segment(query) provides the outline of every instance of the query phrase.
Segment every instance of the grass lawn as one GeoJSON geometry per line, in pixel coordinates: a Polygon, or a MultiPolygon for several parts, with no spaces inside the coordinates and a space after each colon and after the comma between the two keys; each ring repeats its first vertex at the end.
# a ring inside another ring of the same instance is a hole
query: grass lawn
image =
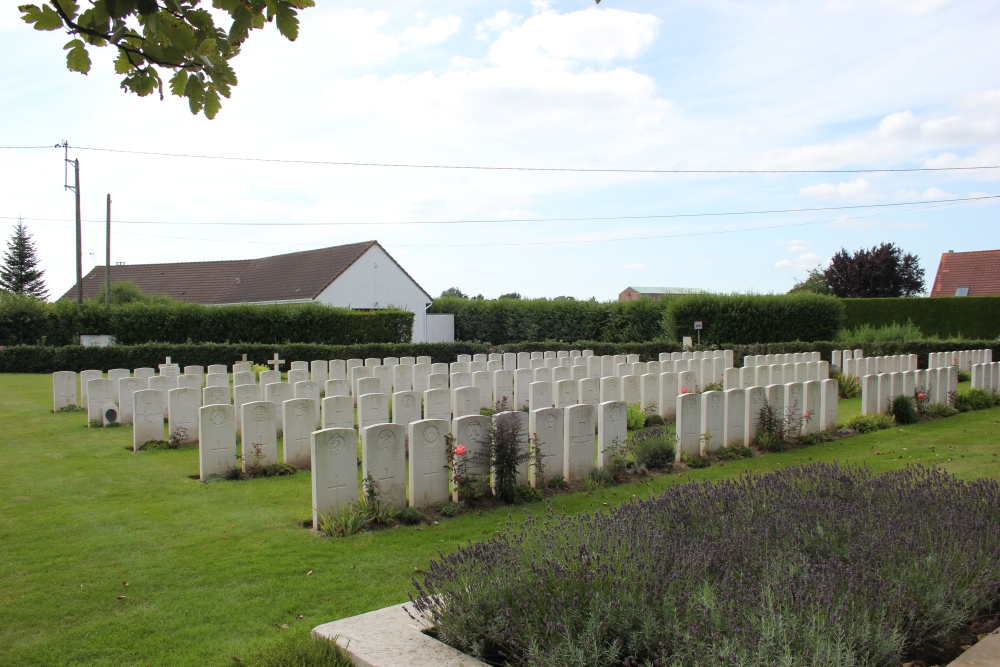
{"type": "MultiPolygon", "coordinates": [[[[298,525],[311,517],[309,474],[205,485],[189,477],[199,471],[195,448],[131,453],[131,429],[86,429],[86,413],[52,414],[50,375],[0,375],[0,469],[5,477],[0,490],[0,665],[153,665],[233,665],[288,633],[304,633],[321,623],[406,601],[412,576],[440,551],[489,535],[507,524],[508,509],[443,520],[440,525],[396,529],[339,539],[320,539],[298,525]]],[[[718,479],[813,461],[840,461],[884,471],[913,463],[938,464],[962,478],[1000,477],[1000,408],[786,452],[728,463],[585,494],[558,496],[554,506],[575,512],[654,493],[668,485],[718,479]]],[[[860,399],[841,402],[842,422],[859,409],[860,399]]],[[[519,521],[523,510],[515,508],[508,513],[519,521]]]]}

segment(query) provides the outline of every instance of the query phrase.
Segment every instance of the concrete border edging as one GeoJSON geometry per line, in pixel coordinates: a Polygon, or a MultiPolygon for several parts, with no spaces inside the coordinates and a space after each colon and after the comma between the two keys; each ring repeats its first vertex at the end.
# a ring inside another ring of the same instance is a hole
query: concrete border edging
{"type": "MultiPolygon", "coordinates": [[[[423,633],[424,628],[405,611],[402,604],[381,609],[317,626],[313,629],[312,634],[334,641],[347,652],[357,667],[486,667],[484,663],[453,648],[423,633]]],[[[997,667],[1000,663],[1000,628],[989,634],[949,664],[948,667],[997,667]]]]}
{"type": "Polygon", "coordinates": [[[359,667],[486,667],[484,663],[453,648],[423,633],[423,627],[409,616],[401,604],[381,609],[317,626],[311,633],[335,642],[348,653],[355,665],[359,667]]]}

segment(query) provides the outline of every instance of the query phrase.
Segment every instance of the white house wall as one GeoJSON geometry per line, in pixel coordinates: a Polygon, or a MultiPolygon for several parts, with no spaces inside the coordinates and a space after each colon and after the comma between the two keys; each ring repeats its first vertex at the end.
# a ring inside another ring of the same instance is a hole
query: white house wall
{"type": "Polygon", "coordinates": [[[373,309],[393,306],[415,313],[412,342],[424,342],[426,338],[426,308],[431,301],[419,286],[378,246],[373,246],[367,251],[317,297],[316,301],[329,305],[359,309],[373,309]]]}

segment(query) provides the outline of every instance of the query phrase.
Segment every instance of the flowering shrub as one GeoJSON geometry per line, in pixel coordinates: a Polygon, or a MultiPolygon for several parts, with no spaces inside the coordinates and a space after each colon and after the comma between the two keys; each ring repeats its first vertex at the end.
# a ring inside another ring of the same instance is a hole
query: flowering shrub
{"type": "Polygon", "coordinates": [[[834,372],[831,376],[838,381],[838,394],[840,399],[848,399],[858,396],[861,392],[860,376],[854,376],[838,372],[834,372]]]}
{"type": "Polygon", "coordinates": [[[581,667],[585,665],[809,665],[816,667],[847,665],[893,666],[919,655],[940,664],[951,657],[934,654],[935,648],[948,645],[968,621],[1000,604],[1000,486],[993,480],[962,481],[937,468],[912,467],[877,476],[868,469],[817,464],[717,483],[675,485],[658,497],[593,514],[532,517],[492,539],[471,544],[432,562],[416,588],[415,608],[446,643],[498,665],[551,667],[581,667]]]}

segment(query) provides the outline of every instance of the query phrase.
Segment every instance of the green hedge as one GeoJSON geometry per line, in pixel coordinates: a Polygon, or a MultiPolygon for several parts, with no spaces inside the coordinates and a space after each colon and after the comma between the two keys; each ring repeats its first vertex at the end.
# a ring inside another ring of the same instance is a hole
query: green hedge
{"type": "Polygon", "coordinates": [[[496,345],[551,339],[558,340],[585,340],[611,343],[642,342],[663,339],[662,316],[669,299],[606,302],[536,299],[528,300],[505,299],[493,300],[470,299],[452,297],[437,299],[428,312],[433,314],[450,313],[455,315],[455,340],[485,341],[496,345]]]}
{"type": "Polygon", "coordinates": [[[833,340],[844,323],[844,307],[841,301],[833,297],[807,293],[794,293],[785,295],[722,294],[698,294],[679,297],[668,302],[663,319],[663,330],[667,339],[680,340],[682,336],[698,337],[693,328],[694,322],[702,321],[701,344],[719,347],[724,343],[730,345],[800,341],[833,340]]]}
{"type": "Polygon", "coordinates": [[[855,299],[845,299],[846,315],[845,327],[852,329],[867,324],[878,327],[895,323],[906,324],[909,319],[927,336],[936,336],[944,338],[961,335],[967,338],[995,338],[1000,336],[1000,296],[982,297],[889,298],[855,299]]]}
{"type": "Polygon", "coordinates": [[[81,305],[65,301],[49,304],[22,297],[11,297],[0,300],[0,345],[25,344],[70,345],[76,343],[80,334],[110,334],[123,346],[150,342],[171,343],[220,343],[246,341],[271,344],[302,343],[345,345],[372,343],[401,343],[411,341],[414,314],[409,311],[394,310],[364,312],[326,306],[320,304],[209,306],[186,303],[134,303],[107,307],[91,301],[81,305]]]}
{"type": "MultiPolygon", "coordinates": [[[[657,360],[659,353],[680,351],[680,345],[673,343],[606,343],[598,341],[582,341],[572,342],[545,341],[495,346],[479,343],[452,343],[378,344],[343,346],[296,344],[275,345],[205,344],[149,344],[132,346],[84,347],[77,345],[61,347],[35,346],[19,346],[0,348],[0,373],[46,373],[64,370],[78,371],[93,369],[156,367],[167,356],[182,366],[220,364],[230,366],[246,353],[249,359],[261,364],[277,352],[285,362],[284,369],[288,369],[291,361],[310,361],[316,359],[338,359],[378,357],[430,356],[433,362],[454,362],[459,354],[517,353],[563,349],[592,349],[597,356],[608,354],[639,354],[642,361],[657,360]]],[[[864,346],[865,355],[919,354],[921,367],[926,367],[928,353],[968,349],[993,349],[994,359],[1000,359],[1000,339],[987,340],[941,341],[917,341],[864,346]]],[[[795,342],[720,346],[734,351],[735,366],[742,366],[744,356],[752,355],[819,351],[827,361],[833,351],[850,347],[831,341],[795,342]]]]}

